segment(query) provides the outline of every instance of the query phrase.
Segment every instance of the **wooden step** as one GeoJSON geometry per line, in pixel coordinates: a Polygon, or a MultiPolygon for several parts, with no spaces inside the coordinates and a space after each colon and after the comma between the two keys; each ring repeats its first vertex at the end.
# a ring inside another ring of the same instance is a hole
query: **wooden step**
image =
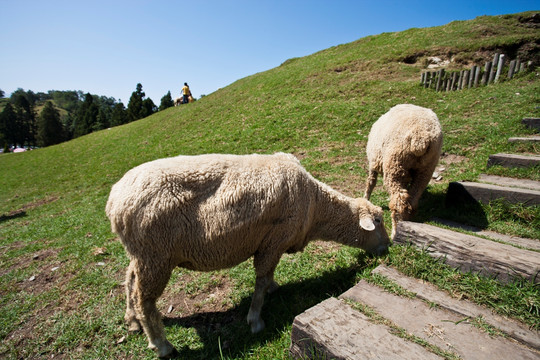
{"type": "Polygon", "coordinates": [[[502,186],[515,187],[540,191],[540,181],[531,180],[527,179],[521,179],[505,177],[500,176],[492,175],[481,174],[478,179],[479,182],[485,183],[489,183],[502,186]]]}
{"type": "Polygon", "coordinates": [[[540,239],[534,239],[524,238],[502,234],[497,233],[493,231],[485,230],[474,226],[466,225],[452,221],[444,219],[438,218],[433,218],[432,221],[442,225],[475,233],[476,235],[491,238],[491,239],[527,249],[540,252],[540,239]]]}
{"type": "Polygon", "coordinates": [[[392,281],[408,291],[415,293],[418,298],[438,305],[441,307],[465,317],[474,318],[482,318],[484,322],[500,330],[510,337],[526,345],[535,349],[540,350],[540,332],[537,330],[532,330],[526,325],[518,321],[499,315],[484,307],[466,300],[462,300],[451,296],[446,292],[441,290],[433,284],[418,279],[405,276],[395,269],[380,264],[372,273],[381,275],[392,281]]]}
{"type": "Polygon", "coordinates": [[[511,168],[516,167],[524,168],[528,167],[532,167],[540,164],[540,156],[534,155],[519,155],[513,154],[497,153],[499,154],[490,155],[487,163],[487,167],[498,165],[511,168]]]}
{"type": "Polygon", "coordinates": [[[494,278],[503,282],[511,281],[516,277],[521,277],[540,284],[540,253],[500,243],[486,239],[449,230],[426,224],[403,221],[397,224],[396,234],[393,240],[395,244],[412,244],[424,250],[431,256],[442,260],[448,265],[456,268],[465,273],[471,272],[494,278]]]}
{"type": "Polygon", "coordinates": [[[530,128],[536,129],[536,130],[540,131],[540,118],[523,118],[522,121],[523,124],[530,128]]]}
{"type": "Polygon", "coordinates": [[[540,136],[528,136],[524,137],[510,137],[508,140],[508,142],[540,142],[540,136]]]}
{"type": "Polygon", "coordinates": [[[373,323],[363,314],[355,310],[344,302],[335,298],[330,298],[307,310],[295,318],[292,326],[290,354],[295,358],[306,359],[442,359],[418,344],[412,343],[396,336],[391,333],[390,329],[383,325],[373,323]]]}
{"type": "MultiPolygon", "coordinates": [[[[538,359],[539,353],[535,350],[501,337],[493,337],[474,326],[472,320],[467,316],[442,308],[434,306],[417,298],[411,298],[392,294],[375,285],[370,284],[363,280],[339,297],[367,305],[381,316],[390,321],[399,328],[405,329],[409,333],[440,349],[456,355],[463,359],[484,359],[488,360],[503,359],[538,359]]],[[[402,357],[396,356],[396,360],[402,357]]]]}
{"type": "Polygon", "coordinates": [[[339,299],[330,298],[311,308],[296,317],[292,325],[290,354],[295,358],[310,359],[441,359],[440,352],[445,352],[447,356],[465,359],[539,359],[540,337],[538,331],[530,330],[526,325],[493,313],[490,310],[465,300],[459,300],[440,290],[435,286],[417,279],[408,277],[389,267],[379,266],[374,273],[385,277],[394,283],[414,294],[413,297],[396,295],[363,280],[341,295],[339,299]],[[481,321],[505,334],[506,336],[490,335],[473,324],[477,321],[481,321]]]}
{"type": "Polygon", "coordinates": [[[446,205],[451,206],[458,205],[463,202],[471,201],[475,201],[483,203],[488,203],[493,200],[502,199],[510,203],[518,204],[522,204],[527,206],[531,206],[540,204],[540,191],[518,187],[502,186],[491,184],[463,181],[450,183],[447,190],[446,201],[446,205]]]}

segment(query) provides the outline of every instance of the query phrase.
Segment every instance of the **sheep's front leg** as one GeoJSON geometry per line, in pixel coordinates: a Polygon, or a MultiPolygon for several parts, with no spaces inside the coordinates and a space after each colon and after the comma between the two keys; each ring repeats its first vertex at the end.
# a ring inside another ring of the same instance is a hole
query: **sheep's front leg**
{"type": "Polygon", "coordinates": [[[273,277],[274,271],[281,256],[281,254],[273,256],[272,258],[266,254],[268,256],[255,255],[254,262],[256,277],[255,290],[253,294],[252,301],[249,312],[248,311],[247,321],[251,328],[252,333],[256,333],[261,331],[264,329],[265,325],[260,315],[264,300],[265,294],[275,291],[278,286],[273,277]]]}

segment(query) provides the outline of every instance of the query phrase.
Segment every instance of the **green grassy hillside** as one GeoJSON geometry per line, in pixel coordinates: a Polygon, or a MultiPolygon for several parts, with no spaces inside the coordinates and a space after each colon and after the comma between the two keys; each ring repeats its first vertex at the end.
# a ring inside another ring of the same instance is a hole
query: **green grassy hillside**
{"type": "MultiPolygon", "coordinates": [[[[444,208],[444,195],[449,182],[464,179],[474,180],[481,172],[540,179],[539,169],[516,171],[484,168],[489,155],[498,152],[539,152],[534,145],[507,144],[508,137],[532,133],[520,124],[521,117],[540,116],[540,83],[536,69],[495,85],[446,94],[419,87],[420,74],[430,55],[452,60],[449,66],[455,69],[491,59],[495,50],[539,64],[540,31],[530,13],[456,21],[444,26],[370,36],[348,44],[339,45],[302,58],[289,59],[276,68],[246,77],[189,105],[169,109],[130,124],[94,133],[62,144],[25,153],[0,155],[0,358],[42,358],[60,354],[68,358],[152,358],[143,335],[128,335],[122,323],[124,307],[123,274],[128,261],[121,246],[112,233],[103,209],[111,186],[129,169],[148,160],[181,154],[220,153],[271,153],[276,151],[293,152],[314,176],[351,196],[362,196],[366,173],[365,146],[371,124],[392,106],[403,102],[431,108],[439,115],[444,131],[443,180],[430,185],[422,200],[416,221],[428,221],[434,214],[481,225],[495,231],[540,239],[540,211],[495,204],[463,213],[444,208]]],[[[174,308],[165,321],[169,338],[185,358],[217,358],[221,349],[225,358],[286,358],[293,317],[323,299],[343,292],[381,261],[397,266],[403,271],[439,284],[454,294],[464,296],[537,327],[540,314],[539,289],[525,282],[506,286],[472,275],[462,275],[440,266],[425,255],[411,249],[395,248],[383,259],[367,259],[361,251],[316,242],[302,254],[284,256],[275,276],[284,287],[268,299],[262,313],[268,329],[253,337],[244,321],[255,281],[251,263],[245,263],[227,271],[204,274],[178,269],[159,304],[165,313],[171,304],[174,308]]],[[[387,195],[379,185],[371,201],[387,209],[387,195]]]]}

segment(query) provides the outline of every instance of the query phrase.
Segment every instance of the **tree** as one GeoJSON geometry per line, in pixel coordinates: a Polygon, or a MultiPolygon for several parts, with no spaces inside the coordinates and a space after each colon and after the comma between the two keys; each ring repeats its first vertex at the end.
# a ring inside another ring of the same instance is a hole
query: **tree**
{"type": "Polygon", "coordinates": [[[3,110],[0,114],[0,138],[2,138],[3,143],[1,144],[3,148],[10,145],[14,145],[16,143],[17,121],[17,115],[11,103],[7,103],[3,110]]]}
{"type": "Polygon", "coordinates": [[[127,112],[128,121],[131,122],[142,118],[143,100],[146,94],[142,90],[142,86],[139,82],[136,87],[136,91],[132,93],[132,94],[128,103],[127,112]]]}
{"type": "Polygon", "coordinates": [[[51,101],[47,101],[42,111],[38,120],[37,129],[37,142],[38,146],[45,147],[51,145],[57,144],[63,141],[63,129],[62,124],[60,120],[60,115],[56,108],[53,105],[51,101]]]}
{"type": "Polygon", "coordinates": [[[19,88],[16,95],[11,97],[12,101],[14,102],[17,118],[14,136],[14,145],[24,146],[25,144],[31,145],[35,145],[35,136],[36,128],[34,108],[27,98],[27,94],[19,88]]]}
{"type": "Polygon", "coordinates": [[[157,112],[158,108],[157,107],[150,98],[148,98],[143,100],[141,112],[141,118],[143,118],[151,115],[156,112],[157,112]]]}
{"type": "Polygon", "coordinates": [[[97,123],[97,119],[99,111],[98,106],[94,102],[93,96],[89,92],[85,96],[85,100],[77,112],[74,122],[73,127],[73,136],[74,138],[85,135],[89,133],[93,130],[94,125],[97,123]]]}
{"type": "Polygon", "coordinates": [[[110,123],[111,126],[118,126],[124,124],[128,122],[127,113],[124,104],[121,102],[118,103],[113,107],[110,123]]]}
{"type": "Polygon", "coordinates": [[[175,106],[170,92],[169,90],[168,93],[161,98],[161,102],[159,107],[159,111],[165,110],[167,108],[175,106]]]}
{"type": "Polygon", "coordinates": [[[5,96],[5,92],[4,91],[0,89],[0,98],[4,98],[5,96]]]}

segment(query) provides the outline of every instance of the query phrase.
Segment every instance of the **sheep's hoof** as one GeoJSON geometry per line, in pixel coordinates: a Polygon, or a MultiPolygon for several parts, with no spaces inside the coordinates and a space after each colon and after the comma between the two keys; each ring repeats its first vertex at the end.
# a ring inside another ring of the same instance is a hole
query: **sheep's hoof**
{"type": "Polygon", "coordinates": [[[251,331],[253,334],[257,333],[261,331],[265,328],[265,324],[263,320],[259,318],[259,319],[251,321],[248,321],[251,327],[251,331]]]}
{"type": "Polygon", "coordinates": [[[160,359],[169,359],[173,358],[178,357],[179,353],[178,352],[172,345],[169,341],[165,340],[160,346],[158,346],[152,343],[149,344],[148,347],[149,348],[155,351],[156,351],[157,355],[160,359]]]}
{"type": "Polygon", "coordinates": [[[270,294],[277,290],[279,287],[278,283],[274,281],[272,281],[272,282],[268,288],[267,293],[270,294]]]}
{"type": "Polygon", "coordinates": [[[251,324],[251,332],[254,334],[259,332],[263,330],[265,327],[264,321],[261,320],[260,322],[251,324]]]}
{"type": "Polygon", "coordinates": [[[134,334],[136,333],[140,333],[142,332],[142,328],[140,324],[137,320],[134,320],[127,323],[128,329],[128,333],[134,334]]]}

